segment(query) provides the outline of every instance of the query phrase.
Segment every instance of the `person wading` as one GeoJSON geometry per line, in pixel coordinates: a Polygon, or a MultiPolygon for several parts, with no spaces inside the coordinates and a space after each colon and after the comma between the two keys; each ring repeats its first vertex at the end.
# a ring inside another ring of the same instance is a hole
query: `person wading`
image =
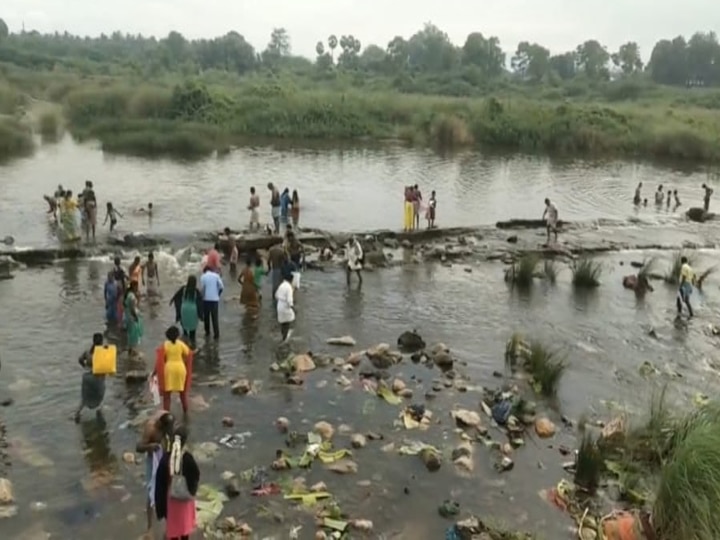
{"type": "Polygon", "coordinates": [[[153,296],[159,294],[160,282],[158,265],[154,257],[154,254],[151,250],[148,254],[147,262],[142,267],[142,281],[146,289],[148,296],[153,296]]]}
{"type": "Polygon", "coordinates": [[[693,310],[690,302],[690,298],[696,278],[695,274],[688,261],[687,257],[683,256],[681,259],[681,267],[679,279],[679,288],[676,303],[678,317],[681,317],[683,304],[687,307],[690,319],[694,316],[693,310]]]}
{"type": "Polygon", "coordinates": [[[710,199],[714,191],[714,190],[707,185],[702,183],[702,187],[704,191],[703,202],[703,207],[705,212],[708,212],[709,210],[710,199]]]}
{"type": "Polygon", "coordinates": [[[294,294],[292,283],[293,278],[292,274],[286,272],[283,276],[283,280],[275,293],[275,299],[277,303],[277,312],[278,322],[280,325],[282,341],[284,342],[288,341],[291,335],[291,324],[295,321],[294,294]]]}
{"type": "Polygon", "coordinates": [[[361,286],[363,281],[362,278],[362,269],[364,256],[362,247],[356,236],[353,236],[346,247],[347,260],[346,265],[346,273],[347,285],[350,286],[352,273],[355,272],[358,278],[359,286],[361,286]]]}
{"type": "Polygon", "coordinates": [[[169,450],[174,431],[174,418],[167,410],[159,410],[145,424],[140,440],[136,447],[136,452],[146,454],[146,500],[147,534],[152,539],[153,509],[155,505],[155,499],[156,477],[159,464],[165,451],[169,450]]]}
{"type": "Polygon", "coordinates": [[[435,227],[436,211],[437,205],[436,193],[433,189],[430,198],[428,202],[428,206],[426,216],[428,223],[428,229],[435,227]]]}
{"type": "Polygon", "coordinates": [[[171,407],[171,397],[174,392],[179,394],[184,416],[188,415],[188,406],[187,397],[190,389],[191,371],[191,351],[183,341],[179,340],[180,332],[176,326],[171,326],[165,333],[166,339],[157,358],[156,367],[152,375],[157,375],[163,400],[163,408],[169,411],[171,407]]]}
{"type": "Polygon", "coordinates": [[[299,195],[297,190],[293,190],[291,200],[291,214],[293,229],[298,230],[299,221],[300,213],[300,206],[299,195]]]}
{"type": "Polygon", "coordinates": [[[104,338],[102,333],[94,333],[92,340],[92,346],[79,357],[79,365],[85,369],[82,379],[81,390],[81,402],[75,414],[74,419],[76,423],[80,421],[82,411],[86,408],[93,410],[97,410],[97,414],[100,415],[100,407],[104,399],[106,384],[106,375],[94,375],[92,368],[92,364],[95,348],[103,347],[104,343],[104,338]]]}
{"type": "Polygon", "coordinates": [[[422,195],[418,185],[416,183],[413,188],[413,198],[412,202],[413,206],[413,225],[416,230],[420,228],[420,214],[422,202],[422,195]]]}
{"type": "Polygon", "coordinates": [[[192,349],[196,349],[196,332],[199,321],[203,316],[203,307],[202,298],[197,286],[197,278],[193,275],[189,275],[186,285],[180,287],[169,303],[175,307],[176,317],[176,323],[179,322],[183,330],[183,336],[187,338],[192,349]]]}
{"type": "Polygon", "coordinates": [[[241,286],[240,303],[245,306],[247,314],[253,318],[257,318],[259,307],[259,298],[258,291],[255,284],[255,276],[253,268],[253,261],[248,257],[245,265],[238,278],[238,282],[241,286]]]}
{"type": "Polygon", "coordinates": [[[633,204],[637,206],[639,206],[642,202],[642,197],[641,193],[643,184],[640,181],[636,188],[633,200],[633,204]]]}
{"type": "Polygon", "coordinates": [[[211,323],[215,339],[219,339],[219,306],[220,298],[224,289],[224,286],[220,275],[206,267],[200,280],[201,292],[203,300],[203,314],[205,334],[207,338],[210,334],[210,329],[211,323]]]}
{"type": "Polygon", "coordinates": [[[280,231],[280,208],[281,204],[279,192],[272,182],[267,184],[267,188],[271,191],[271,198],[270,202],[271,210],[271,215],[273,222],[273,231],[275,235],[278,235],[280,231]]]}
{"type": "Polygon", "coordinates": [[[89,241],[91,235],[93,241],[95,241],[97,220],[97,206],[96,195],[94,191],[93,184],[91,181],[87,181],[85,189],[82,196],[84,211],[86,218],[86,225],[85,230],[86,240],[89,241]]]}
{"type": "Polygon", "coordinates": [[[286,253],[282,245],[276,244],[269,249],[268,254],[268,266],[271,278],[272,292],[272,298],[275,299],[275,294],[282,281],[282,270],[286,263],[287,259],[286,253]]]}
{"type": "Polygon", "coordinates": [[[248,210],[250,211],[250,215],[249,230],[251,231],[260,229],[259,213],[260,199],[256,192],[255,187],[250,187],[250,196],[248,210]]]}
{"type": "Polygon", "coordinates": [[[545,208],[542,219],[546,221],[547,237],[547,243],[550,244],[550,236],[551,232],[554,233],[554,237],[556,244],[558,237],[558,211],[556,205],[551,202],[549,198],[545,198],[545,208]]]}

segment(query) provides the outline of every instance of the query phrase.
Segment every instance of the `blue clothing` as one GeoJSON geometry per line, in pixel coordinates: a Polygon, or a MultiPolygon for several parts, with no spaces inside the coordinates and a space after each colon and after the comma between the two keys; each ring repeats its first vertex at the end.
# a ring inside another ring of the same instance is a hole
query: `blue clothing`
{"type": "Polygon", "coordinates": [[[286,218],[288,217],[289,209],[291,205],[291,196],[287,193],[283,193],[280,198],[281,217],[286,218]]]}
{"type": "Polygon", "coordinates": [[[224,288],[221,277],[216,273],[212,271],[205,271],[201,277],[200,282],[203,297],[203,301],[210,302],[219,302],[224,288]]]}
{"type": "Polygon", "coordinates": [[[117,323],[119,320],[118,300],[119,288],[117,282],[114,281],[105,283],[104,292],[106,312],[106,321],[109,323],[117,323]]]}
{"type": "Polygon", "coordinates": [[[693,288],[692,284],[686,281],[685,280],[680,287],[680,292],[683,297],[683,298],[687,299],[692,294],[693,288]]]}

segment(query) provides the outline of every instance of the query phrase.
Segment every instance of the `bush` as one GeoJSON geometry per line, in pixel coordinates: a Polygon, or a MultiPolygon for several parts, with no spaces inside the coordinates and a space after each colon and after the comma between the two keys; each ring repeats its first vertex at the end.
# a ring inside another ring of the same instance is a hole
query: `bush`
{"type": "Polygon", "coordinates": [[[594,495],[600,483],[601,477],[605,469],[605,459],[595,439],[589,432],[584,432],[582,437],[576,458],[574,480],[575,484],[590,494],[594,495]]]}
{"type": "Polygon", "coordinates": [[[575,287],[582,288],[594,288],[600,285],[599,279],[602,272],[602,268],[601,264],[596,262],[589,258],[581,258],[573,263],[571,267],[572,273],[572,282],[575,287]]]}
{"type": "Polygon", "coordinates": [[[472,135],[469,130],[467,125],[464,120],[455,116],[447,116],[443,115],[434,119],[431,128],[431,140],[434,145],[443,149],[447,149],[470,145],[473,141],[472,135]]]}
{"type": "Polygon", "coordinates": [[[15,157],[20,157],[28,155],[33,152],[34,146],[31,129],[14,119],[4,118],[0,118],[0,160],[3,161],[15,157]]]}
{"type": "Polygon", "coordinates": [[[58,113],[53,110],[49,110],[40,114],[38,121],[38,128],[41,135],[44,139],[54,139],[58,136],[60,128],[60,118],[58,113]]]}

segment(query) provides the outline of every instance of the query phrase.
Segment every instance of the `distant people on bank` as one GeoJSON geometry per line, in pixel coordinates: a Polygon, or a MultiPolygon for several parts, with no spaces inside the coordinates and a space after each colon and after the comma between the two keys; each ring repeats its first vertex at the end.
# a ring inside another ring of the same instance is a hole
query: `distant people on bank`
{"type": "Polygon", "coordinates": [[[150,251],[146,262],[141,266],[142,270],[142,278],[143,286],[145,286],[147,295],[150,296],[155,296],[159,295],[160,283],[159,270],[157,261],[155,259],[153,251],[150,251]]]}
{"type": "Polygon", "coordinates": [[[355,273],[358,279],[359,286],[362,286],[362,271],[364,260],[364,255],[362,247],[356,236],[353,234],[346,247],[346,275],[347,285],[350,286],[352,273],[355,273]]]}
{"type": "Polygon", "coordinates": [[[547,239],[547,244],[550,244],[550,236],[553,232],[555,244],[557,243],[558,237],[558,210],[555,204],[547,197],[545,200],[545,208],[542,219],[546,221],[547,239]]]}
{"type": "Polygon", "coordinates": [[[282,277],[282,281],[275,293],[275,297],[277,308],[277,314],[278,322],[280,326],[282,341],[287,342],[290,338],[292,333],[291,326],[295,319],[294,292],[292,283],[293,279],[292,274],[285,272],[282,277]]]}
{"type": "Polygon", "coordinates": [[[171,395],[175,392],[179,395],[183,412],[186,417],[188,413],[188,394],[191,388],[192,376],[192,350],[180,339],[180,330],[175,326],[171,326],[166,330],[164,343],[157,349],[156,354],[155,368],[152,375],[157,375],[159,390],[163,400],[163,409],[171,411],[171,395]]]}
{"type": "Polygon", "coordinates": [[[690,302],[690,298],[696,281],[696,276],[688,261],[687,257],[683,256],[681,259],[681,266],[679,280],[679,288],[676,303],[678,317],[682,317],[682,311],[683,305],[687,307],[688,313],[688,317],[691,318],[694,316],[693,310],[690,302]]]}
{"type": "Polygon", "coordinates": [[[104,286],[105,314],[105,318],[108,325],[116,325],[120,320],[119,298],[121,297],[120,286],[115,278],[114,272],[110,271],[107,275],[107,279],[104,286]]]}
{"type": "Polygon", "coordinates": [[[219,339],[220,335],[219,328],[219,307],[220,299],[224,289],[224,285],[221,276],[208,265],[204,269],[200,281],[200,287],[203,300],[203,319],[206,339],[210,335],[211,325],[214,339],[219,339]]]}
{"type": "Polygon", "coordinates": [[[199,322],[203,317],[203,306],[202,297],[198,288],[196,275],[190,275],[185,285],[181,286],[172,298],[169,304],[175,307],[175,322],[180,324],[183,331],[183,335],[189,342],[190,347],[194,350],[196,349],[196,333],[199,322]]]}
{"type": "Polygon", "coordinates": [[[293,189],[291,199],[291,215],[292,225],[295,231],[299,230],[300,204],[298,191],[293,189]]]}
{"type": "Polygon", "coordinates": [[[703,207],[705,211],[706,212],[710,211],[709,210],[710,199],[714,191],[713,189],[706,184],[702,184],[702,187],[704,191],[703,200],[703,207]]]}
{"type": "Polygon", "coordinates": [[[140,344],[143,333],[143,325],[139,310],[139,281],[131,280],[128,288],[125,293],[124,306],[124,322],[127,335],[127,345],[130,356],[137,356],[139,352],[138,348],[140,344]]]}
{"type": "Polygon", "coordinates": [[[200,473],[198,465],[194,457],[186,448],[188,434],[184,425],[175,430],[170,451],[164,454],[158,465],[155,485],[154,500],[156,516],[159,520],[165,520],[166,524],[165,538],[169,540],[189,540],[196,528],[196,509],[195,496],[198,490],[200,479],[200,473]]]}
{"type": "MultiPolygon", "coordinates": [[[[80,404],[74,416],[74,421],[79,422],[82,411],[86,408],[92,410],[96,410],[100,415],[100,408],[104,399],[106,386],[106,376],[111,373],[95,374],[93,368],[93,361],[95,357],[95,350],[104,348],[104,338],[102,333],[94,333],[92,339],[92,344],[90,348],[82,353],[78,360],[81,367],[85,370],[82,377],[81,388],[81,399],[80,404]]],[[[106,347],[109,355],[115,354],[115,347],[106,347]]]]}
{"type": "Polygon", "coordinates": [[[640,205],[642,201],[642,194],[641,194],[643,183],[639,182],[636,188],[633,200],[633,204],[636,206],[640,205]]]}
{"type": "Polygon", "coordinates": [[[436,192],[433,190],[429,199],[428,202],[426,214],[426,217],[429,229],[435,227],[436,211],[437,205],[436,192]]]}
{"type": "Polygon", "coordinates": [[[657,190],[655,193],[655,202],[656,206],[662,206],[664,199],[663,185],[659,185],[657,190]]]}
{"type": "Polygon", "coordinates": [[[103,224],[103,226],[109,222],[111,227],[109,229],[112,234],[118,222],[118,218],[122,218],[124,217],[120,212],[116,210],[111,201],[106,203],[106,215],[103,224]]]}
{"type": "Polygon", "coordinates": [[[268,191],[269,189],[271,193],[270,205],[271,207],[271,215],[273,223],[273,230],[274,234],[278,235],[280,231],[281,197],[279,192],[272,182],[267,184],[268,191]]]}
{"type": "Polygon", "coordinates": [[[412,231],[413,227],[414,218],[413,213],[413,201],[414,197],[413,192],[413,186],[406,186],[404,193],[403,230],[406,232],[412,231]]]}
{"type": "Polygon", "coordinates": [[[250,196],[248,208],[250,212],[249,230],[251,231],[260,229],[259,209],[260,205],[260,199],[256,192],[255,187],[250,187],[250,196]]]}
{"type": "Polygon", "coordinates": [[[241,286],[240,302],[245,308],[248,315],[253,318],[257,318],[260,305],[258,289],[257,290],[255,279],[254,264],[252,259],[248,257],[245,265],[242,271],[238,277],[238,282],[241,286]]]}

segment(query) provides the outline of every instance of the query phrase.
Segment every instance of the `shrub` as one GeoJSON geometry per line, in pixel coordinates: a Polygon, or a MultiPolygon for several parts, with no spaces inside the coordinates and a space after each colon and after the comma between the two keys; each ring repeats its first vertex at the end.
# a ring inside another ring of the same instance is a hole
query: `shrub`
{"type": "Polygon", "coordinates": [[[5,118],[0,118],[0,160],[4,160],[15,157],[19,157],[31,154],[34,148],[31,130],[28,127],[13,119],[5,118]]]}
{"type": "Polygon", "coordinates": [[[441,115],[434,119],[431,126],[430,139],[433,144],[440,148],[446,149],[469,145],[474,142],[471,134],[465,121],[457,116],[453,116],[441,115]]]}
{"type": "Polygon", "coordinates": [[[58,113],[53,110],[47,110],[40,114],[38,121],[38,128],[41,135],[44,139],[55,139],[59,133],[60,125],[60,118],[58,113]]]}
{"type": "Polygon", "coordinates": [[[582,436],[576,459],[574,479],[575,484],[590,494],[594,495],[600,483],[601,477],[605,469],[605,460],[596,440],[587,430],[582,436]]]}

